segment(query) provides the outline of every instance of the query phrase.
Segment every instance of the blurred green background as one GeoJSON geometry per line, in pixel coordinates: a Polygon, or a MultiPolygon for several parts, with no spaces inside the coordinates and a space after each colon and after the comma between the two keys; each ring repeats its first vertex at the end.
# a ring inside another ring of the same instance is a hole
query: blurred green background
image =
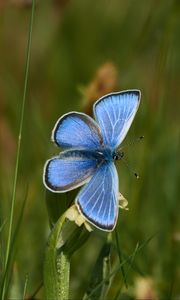
{"type": "MultiPolygon", "coordinates": [[[[178,216],[180,187],[179,145],[180,81],[180,2],[167,0],[143,0],[139,1],[105,0],[94,1],[90,0],[68,0],[42,1],[38,0],[36,6],[27,100],[25,111],[25,115],[15,211],[15,225],[24,198],[27,191],[27,199],[16,248],[16,254],[13,266],[13,274],[8,293],[12,299],[19,299],[23,292],[25,282],[27,277],[27,297],[33,294],[42,282],[42,271],[45,248],[49,232],[48,214],[45,198],[45,189],[42,183],[43,166],[46,160],[59,151],[50,141],[51,131],[57,119],[64,113],[74,110],[89,112],[94,100],[108,92],[136,88],[142,91],[142,101],[136,117],[126,139],[125,143],[141,135],[145,136],[144,141],[129,147],[125,153],[131,166],[137,170],[141,177],[137,181],[123,164],[118,164],[121,193],[129,200],[129,211],[120,210],[117,228],[122,252],[126,257],[135,251],[137,243],[141,244],[155,233],[153,238],[134,259],[136,270],[126,265],[128,288],[126,290],[120,270],[113,278],[107,299],[178,299],[180,292],[178,278],[180,274],[179,263],[179,249],[180,233],[178,216]]],[[[31,6],[31,0],[16,0],[8,1],[2,0],[0,4],[0,155],[0,224],[6,223],[1,232],[0,250],[1,270],[7,239],[7,232],[11,199],[23,87],[28,30],[31,6]]],[[[104,235],[96,230],[82,248],[73,255],[71,270],[71,300],[81,299],[87,287],[91,272],[105,239],[104,235]]],[[[117,253],[112,254],[112,269],[119,263],[117,253]]],[[[37,299],[43,299],[43,287],[37,293],[37,299]]]]}

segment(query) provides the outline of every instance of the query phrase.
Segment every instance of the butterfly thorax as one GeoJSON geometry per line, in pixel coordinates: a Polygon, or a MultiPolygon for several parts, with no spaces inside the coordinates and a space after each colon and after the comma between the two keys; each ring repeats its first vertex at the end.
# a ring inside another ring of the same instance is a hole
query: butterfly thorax
{"type": "Polygon", "coordinates": [[[103,147],[98,149],[93,150],[77,149],[69,150],[62,152],[61,153],[61,159],[65,159],[69,161],[72,160],[74,161],[79,160],[85,160],[83,159],[90,160],[95,160],[100,164],[103,162],[111,162],[116,160],[120,160],[123,158],[124,154],[124,152],[112,149],[112,148],[107,147],[103,147]]]}
{"type": "Polygon", "coordinates": [[[104,147],[106,148],[99,149],[98,148],[97,153],[101,158],[103,160],[108,161],[121,160],[123,158],[124,154],[124,152],[112,149],[108,147],[104,147]]]}

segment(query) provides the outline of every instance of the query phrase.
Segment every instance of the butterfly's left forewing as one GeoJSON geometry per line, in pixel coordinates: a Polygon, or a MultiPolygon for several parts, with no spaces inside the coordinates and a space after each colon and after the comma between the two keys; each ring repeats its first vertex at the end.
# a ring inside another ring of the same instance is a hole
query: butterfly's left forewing
{"type": "Polygon", "coordinates": [[[115,167],[113,162],[104,162],[97,170],[91,179],[82,190],[78,193],[76,200],[76,204],[79,210],[90,223],[99,228],[106,231],[111,231],[115,227],[117,219],[118,213],[118,175],[115,167]]]}

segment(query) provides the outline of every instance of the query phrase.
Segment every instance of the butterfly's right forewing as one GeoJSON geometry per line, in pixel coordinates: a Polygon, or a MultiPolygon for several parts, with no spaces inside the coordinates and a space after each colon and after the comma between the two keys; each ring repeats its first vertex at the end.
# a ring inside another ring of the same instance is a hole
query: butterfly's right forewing
{"type": "Polygon", "coordinates": [[[68,150],[63,152],[62,152],[57,156],[52,158],[46,162],[44,169],[44,173],[43,180],[46,187],[50,190],[54,192],[65,192],[76,188],[86,183],[96,171],[101,163],[101,156],[94,151],[82,150],[68,150]]]}

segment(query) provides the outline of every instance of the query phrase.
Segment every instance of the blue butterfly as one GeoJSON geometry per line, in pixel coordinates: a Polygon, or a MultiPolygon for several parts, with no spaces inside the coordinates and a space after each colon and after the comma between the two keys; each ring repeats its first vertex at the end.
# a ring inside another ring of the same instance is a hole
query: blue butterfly
{"type": "Polygon", "coordinates": [[[119,202],[118,204],[119,181],[117,172],[114,161],[122,158],[118,151],[118,147],[124,139],[134,118],[139,106],[141,94],[139,90],[128,90],[109,94],[96,101],[93,107],[94,116],[96,121],[86,114],[77,112],[71,112],[64,115],[58,120],[52,132],[52,139],[56,145],[64,150],[59,155],[52,158],[46,162],[44,169],[43,181],[47,189],[51,191],[60,193],[69,191],[78,187],[84,185],[75,199],[75,203],[80,213],[92,224],[98,228],[105,231],[112,231],[116,224],[118,216],[119,202]]]}

